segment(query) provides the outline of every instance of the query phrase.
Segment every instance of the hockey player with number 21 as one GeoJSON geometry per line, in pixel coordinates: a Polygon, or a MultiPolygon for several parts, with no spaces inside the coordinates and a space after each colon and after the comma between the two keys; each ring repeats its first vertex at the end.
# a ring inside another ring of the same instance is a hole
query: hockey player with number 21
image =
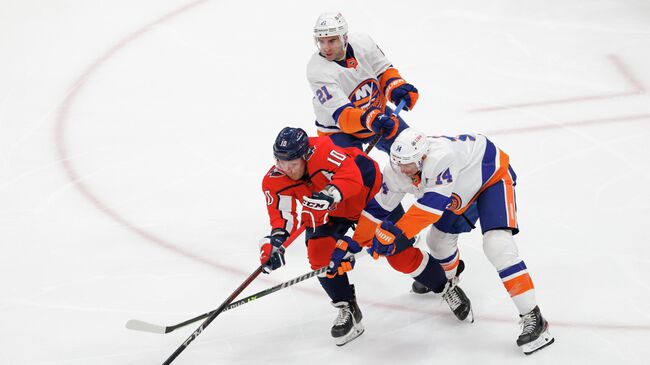
{"type": "MultiPolygon", "coordinates": [[[[519,312],[522,332],[516,341],[526,355],[552,344],[554,340],[548,330],[548,324],[536,303],[534,286],[525,263],[520,257],[513,236],[519,231],[516,216],[515,188],[516,176],[509,162],[509,156],[498,148],[482,134],[467,134],[454,137],[428,137],[410,127],[397,137],[390,150],[390,164],[384,169],[382,189],[363,211],[354,238],[360,242],[372,240],[371,250],[375,257],[385,256],[389,259],[404,246],[408,246],[408,241],[424,229],[430,227],[426,241],[432,255],[444,268],[448,278],[457,278],[464,267],[457,248],[458,233],[470,231],[478,219],[483,233],[483,251],[496,270],[504,286],[519,312]],[[407,194],[413,194],[417,200],[395,224],[384,218],[407,194]],[[374,237],[366,233],[375,230],[374,237]]],[[[423,288],[414,282],[414,292],[423,288]]]]}
{"type": "MultiPolygon", "coordinates": [[[[333,144],[329,137],[308,137],[303,129],[286,127],[277,136],[273,149],[276,162],[263,178],[262,186],[266,199],[271,228],[271,233],[260,241],[260,259],[267,274],[285,264],[283,243],[297,227],[297,201],[302,203],[301,221],[307,226],[306,237],[308,260],[313,270],[331,265],[325,275],[318,277],[319,282],[339,312],[331,331],[337,345],[341,346],[362,334],[364,330],[361,323],[362,315],[356,300],[354,288],[349,282],[347,272],[354,267],[353,257],[345,257],[348,252],[358,252],[362,249],[345,234],[358,220],[363,209],[379,191],[382,180],[378,164],[356,147],[342,148],[333,144]]],[[[449,286],[443,268],[431,257],[416,268],[421,283],[439,292],[449,286]]],[[[412,251],[394,256],[396,260],[405,257],[423,256],[419,249],[411,247],[412,251]]]]}
{"type": "Polygon", "coordinates": [[[313,105],[316,118],[316,125],[319,135],[329,135],[335,144],[344,147],[355,146],[361,149],[363,143],[369,143],[377,133],[382,136],[376,147],[387,154],[395,137],[408,126],[401,117],[394,115],[387,102],[397,105],[404,99],[406,110],[413,110],[419,97],[418,90],[404,79],[369,35],[360,33],[348,34],[348,25],[341,13],[323,13],[318,18],[314,27],[314,40],[318,49],[312,56],[307,66],[307,78],[314,94],[313,105]]]}

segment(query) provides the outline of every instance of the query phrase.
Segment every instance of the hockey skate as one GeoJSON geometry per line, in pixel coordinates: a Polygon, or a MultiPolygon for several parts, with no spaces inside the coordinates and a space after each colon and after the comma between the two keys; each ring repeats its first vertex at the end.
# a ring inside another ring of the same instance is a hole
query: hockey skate
{"type": "Polygon", "coordinates": [[[361,322],[362,318],[362,314],[356,302],[356,298],[351,300],[332,303],[333,306],[339,309],[339,312],[331,330],[331,334],[334,338],[337,346],[342,346],[360,336],[364,332],[364,328],[361,322]]]}
{"type": "Polygon", "coordinates": [[[529,355],[553,343],[555,338],[550,333],[548,329],[548,323],[542,316],[538,305],[534,309],[524,315],[521,315],[520,324],[522,328],[522,332],[517,340],[517,345],[522,348],[524,354],[529,355]]]}
{"type": "Polygon", "coordinates": [[[470,323],[474,322],[473,312],[471,306],[471,302],[462,289],[456,284],[458,280],[456,276],[448,281],[442,293],[442,297],[447,303],[457,318],[462,321],[467,319],[470,323]]]}
{"type": "MultiPolygon", "coordinates": [[[[431,291],[431,289],[430,289],[424,285],[416,281],[413,281],[411,291],[416,294],[423,294],[427,293],[431,291]]],[[[459,278],[459,276],[464,270],[465,266],[463,260],[459,260],[459,262],[455,276],[457,278],[459,278]]]]}

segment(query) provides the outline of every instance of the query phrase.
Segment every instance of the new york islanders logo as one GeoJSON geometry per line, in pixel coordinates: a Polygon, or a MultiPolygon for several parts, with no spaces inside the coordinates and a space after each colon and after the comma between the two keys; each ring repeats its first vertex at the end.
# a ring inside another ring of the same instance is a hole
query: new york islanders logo
{"type": "Polygon", "coordinates": [[[364,108],[372,106],[379,108],[382,108],[383,104],[383,97],[379,90],[379,85],[377,80],[373,79],[367,79],[359,84],[350,94],[348,97],[355,107],[360,107],[364,108]]]}
{"type": "Polygon", "coordinates": [[[456,211],[460,209],[462,205],[462,200],[459,195],[455,194],[457,193],[452,193],[451,197],[451,201],[448,206],[447,209],[452,211],[456,211]]]}

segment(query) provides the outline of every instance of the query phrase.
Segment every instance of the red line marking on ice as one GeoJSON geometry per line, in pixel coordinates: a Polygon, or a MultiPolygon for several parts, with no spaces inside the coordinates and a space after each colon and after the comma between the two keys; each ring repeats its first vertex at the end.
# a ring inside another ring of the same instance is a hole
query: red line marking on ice
{"type": "Polygon", "coordinates": [[[623,76],[630,86],[631,90],[622,92],[583,96],[567,98],[521,103],[517,103],[508,105],[501,105],[481,108],[470,110],[470,112],[489,112],[520,108],[533,107],[560,104],[608,99],[636,95],[644,94],[646,91],[644,87],[617,55],[611,54],[607,56],[618,72],[623,76]]]}
{"type": "MultiPolygon", "coordinates": [[[[167,14],[137,30],[120,41],[90,65],[79,77],[74,83],[68,94],[62,102],[57,112],[55,130],[55,138],[56,150],[66,175],[77,189],[93,206],[113,220],[145,240],[153,243],[173,253],[208,266],[214,269],[240,275],[248,275],[249,273],[234,267],[227,266],[190,252],[143,229],[118,214],[93,193],[91,189],[83,182],[82,177],[74,167],[65,140],[65,135],[69,111],[76,97],[87,83],[91,75],[115,54],[131,42],[148,31],[151,27],[165,22],[207,1],[199,0],[188,4],[167,14]]],[[[567,323],[551,322],[551,326],[581,327],[599,329],[650,330],[650,326],[618,325],[612,324],[567,323]]],[[[369,300],[364,300],[367,304],[386,309],[415,313],[452,315],[446,310],[437,311],[424,310],[381,302],[369,300]]],[[[296,287],[295,290],[326,299],[325,294],[314,289],[296,287]]],[[[482,320],[509,323],[513,321],[504,318],[490,317],[476,317],[482,320]]]]}
{"type": "Polygon", "coordinates": [[[630,122],[640,120],[650,119],[650,114],[642,114],[636,115],[615,117],[598,119],[578,121],[556,124],[549,124],[532,126],[517,128],[495,130],[484,133],[489,136],[492,135],[496,135],[511,134],[531,132],[562,128],[566,126],[581,126],[603,124],[618,122],[630,122]]]}
{"type": "Polygon", "coordinates": [[[92,191],[83,181],[81,176],[74,167],[72,163],[73,158],[69,154],[65,139],[65,132],[69,117],[69,111],[75,99],[89,80],[91,75],[96,71],[119,51],[152,28],[190,10],[207,1],[200,0],[188,4],[173,11],[144,26],[120,41],[92,63],[79,77],[73,85],[57,111],[55,131],[55,141],[57,153],[66,174],[79,192],[94,206],[110,218],[142,238],[174,253],[206,265],[213,268],[236,274],[249,275],[242,270],[215,262],[195,254],[169,242],[137,226],[113,210],[99,198],[92,191]]]}

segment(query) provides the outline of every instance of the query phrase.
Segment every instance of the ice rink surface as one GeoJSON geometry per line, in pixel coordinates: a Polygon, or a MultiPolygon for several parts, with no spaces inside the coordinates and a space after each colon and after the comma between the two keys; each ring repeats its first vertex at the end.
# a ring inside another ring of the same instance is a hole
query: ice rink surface
{"type": "MultiPolygon", "coordinates": [[[[180,364],[647,364],[650,357],[650,142],[650,2],[638,0],[548,1],[283,1],[159,1],[3,0],[0,6],[0,365],[160,364],[198,327],[198,323],[165,335],[129,331],[123,325],[131,318],[172,325],[217,307],[258,265],[258,239],[268,233],[265,203],[259,183],[272,162],[271,145],[278,131],[288,124],[316,133],[305,66],[315,48],[310,31],[316,18],[323,11],[342,10],[353,32],[369,32],[403,76],[421,91],[416,109],[402,115],[411,125],[432,134],[484,133],[509,154],[518,176],[517,192],[521,233],[515,238],[536,286],[538,302],[557,343],[527,358],[514,344],[519,333],[517,312],[482,250],[479,231],[462,236],[460,250],[467,267],[460,283],[474,303],[475,324],[457,322],[439,296],[410,294],[410,278],[391,270],[384,260],[361,259],[350,277],[355,284],[367,332],[341,349],[335,346],[328,332],[336,314],[315,278],[222,314],[173,363],[180,364]]],[[[269,276],[260,277],[244,292],[245,296],[309,271],[302,238],[287,250],[287,266],[269,276]]],[[[387,157],[376,151],[371,154],[384,165],[387,157]]]]}

